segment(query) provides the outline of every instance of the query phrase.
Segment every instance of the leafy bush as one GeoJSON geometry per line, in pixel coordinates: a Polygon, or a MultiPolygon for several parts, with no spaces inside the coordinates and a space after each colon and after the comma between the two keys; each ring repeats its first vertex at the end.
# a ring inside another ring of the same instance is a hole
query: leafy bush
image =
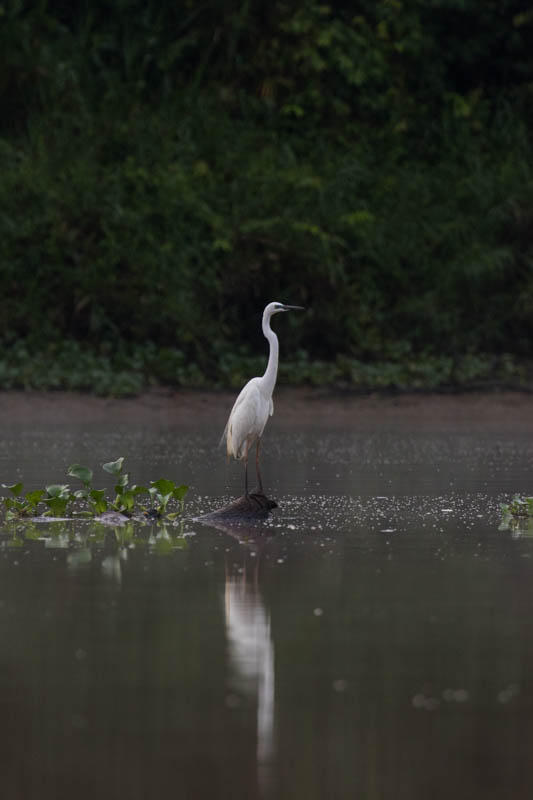
{"type": "Polygon", "coordinates": [[[288,358],[294,366],[297,352],[306,351],[315,366],[298,371],[310,382],[340,378],[354,383],[459,382],[505,354],[528,358],[533,338],[533,164],[530,139],[531,16],[514,0],[487,3],[401,0],[323,6],[311,2],[259,4],[117,2],[28,4],[21,0],[0,7],[0,94],[5,112],[0,123],[0,340],[4,343],[0,372],[1,385],[62,386],[123,394],[136,391],[148,380],[198,386],[229,381],[237,385],[264,349],[259,322],[262,307],[273,298],[307,306],[307,315],[278,324],[288,358]],[[412,370],[411,364],[430,364],[424,376],[412,370]]]}

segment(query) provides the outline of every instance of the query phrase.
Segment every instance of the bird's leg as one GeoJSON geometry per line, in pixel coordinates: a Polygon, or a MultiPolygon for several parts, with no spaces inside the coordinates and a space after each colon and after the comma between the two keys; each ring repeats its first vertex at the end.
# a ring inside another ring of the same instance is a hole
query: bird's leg
{"type": "Polygon", "coordinates": [[[256,447],[256,471],[258,483],[259,491],[260,494],[264,494],[263,489],[259,463],[260,439],[258,437],[256,447]]]}
{"type": "Polygon", "coordinates": [[[248,485],[248,455],[249,443],[246,439],[244,453],[243,459],[244,457],[245,473],[245,497],[247,500],[249,496],[248,485]]]}

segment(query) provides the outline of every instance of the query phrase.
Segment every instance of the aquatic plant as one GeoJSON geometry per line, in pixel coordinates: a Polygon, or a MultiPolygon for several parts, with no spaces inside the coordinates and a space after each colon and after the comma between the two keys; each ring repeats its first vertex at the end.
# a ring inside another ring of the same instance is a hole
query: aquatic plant
{"type": "Polygon", "coordinates": [[[52,517],[78,516],[92,518],[109,511],[117,512],[129,518],[135,514],[157,518],[165,516],[169,520],[173,520],[183,512],[185,498],[189,487],[183,484],[177,485],[171,480],[162,478],[151,482],[149,487],[134,484],[130,484],[129,474],[123,472],[124,456],[114,461],[107,462],[102,465],[103,470],[115,477],[114,498],[106,498],[106,490],[96,488],[92,485],[93,471],[88,467],[78,464],[73,464],[68,468],[67,475],[81,481],[83,488],[74,490],[67,484],[54,484],[25,493],[22,482],[14,484],[2,484],[2,488],[7,489],[11,494],[2,499],[6,520],[39,516],[52,517]],[[137,499],[142,495],[148,495],[149,503],[141,504],[137,499]],[[177,506],[177,510],[168,512],[168,507],[172,500],[177,506]],[[47,508],[42,510],[43,504],[47,508]]]}
{"type": "Polygon", "coordinates": [[[11,485],[2,484],[3,488],[7,489],[11,492],[11,496],[3,499],[3,504],[6,510],[6,519],[12,519],[18,516],[34,516],[37,512],[37,507],[42,497],[46,492],[46,490],[37,490],[29,492],[22,496],[23,484],[19,482],[11,485]]]}
{"type": "Polygon", "coordinates": [[[523,497],[518,494],[515,494],[512,500],[509,504],[501,503],[500,508],[503,515],[507,515],[515,517],[529,517],[533,518],[533,497],[523,497]]]}
{"type": "Polygon", "coordinates": [[[517,532],[525,532],[525,530],[533,531],[533,497],[524,497],[516,493],[510,503],[501,503],[500,508],[502,516],[502,520],[499,529],[504,530],[512,529],[517,532]]]}
{"type": "Polygon", "coordinates": [[[166,515],[168,519],[173,519],[184,510],[184,499],[188,491],[188,487],[184,485],[177,486],[171,481],[163,478],[151,483],[148,491],[152,504],[152,509],[149,511],[155,512],[157,516],[161,516],[166,515]],[[167,505],[171,499],[177,501],[179,505],[179,511],[167,514],[167,505]]]}

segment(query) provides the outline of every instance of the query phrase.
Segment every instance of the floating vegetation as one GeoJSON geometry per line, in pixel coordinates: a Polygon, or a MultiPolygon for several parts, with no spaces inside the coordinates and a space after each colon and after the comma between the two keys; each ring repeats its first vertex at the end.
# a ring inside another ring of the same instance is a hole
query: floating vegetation
{"type": "Polygon", "coordinates": [[[523,531],[529,530],[533,532],[533,497],[523,497],[516,493],[509,504],[501,503],[500,507],[502,515],[502,522],[500,526],[500,530],[519,529],[523,531]]]}
{"type": "Polygon", "coordinates": [[[70,516],[92,518],[111,512],[130,518],[135,515],[155,519],[163,517],[170,521],[182,514],[186,495],[189,487],[185,485],[177,485],[173,481],[162,478],[152,482],[147,487],[130,483],[130,477],[128,473],[123,472],[124,457],[102,464],[103,470],[115,477],[114,497],[106,497],[106,490],[93,488],[93,471],[84,465],[72,464],[66,474],[81,481],[82,488],[72,490],[69,484],[54,484],[35,490],[24,493],[24,487],[21,482],[10,485],[2,484],[3,488],[9,491],[10,495],[2,499],[6,521],[24,518],[34,518],[39,516],[61,518],[70,516]]]}

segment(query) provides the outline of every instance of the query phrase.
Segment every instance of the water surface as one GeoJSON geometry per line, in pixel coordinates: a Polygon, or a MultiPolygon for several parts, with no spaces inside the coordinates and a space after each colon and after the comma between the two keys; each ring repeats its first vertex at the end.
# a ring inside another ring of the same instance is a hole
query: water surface
{"type": "Polygon", "coordinates": [[[516,491],[532,494],[533,436],[504,427],[489,432],[457,430],[339,428],[324,422],[287,431],[274,424],[265,437],[264,479],[280,507],[265,524],[246,528],[215,528],[194,520],[242,491],[241,465],[226,465],[218,446],[219,424],[176,427],[65,424],[3,427],[0,443],[2,481],[22,479],[28,489],[63,480],[69,463],[80,462],[93,467],[102,486],[107,480],[99,465],[121,455],[138,484],[163,476],[192,485],[183,525],[107,528],[92,522],[4,525],[0,554],[0,688],[4,722],[1,749],[3,798],[103,797],[266,798],[530,798],[532,789],[533,702],[533,532],[500,531],[499,501],[516,491]]]}

